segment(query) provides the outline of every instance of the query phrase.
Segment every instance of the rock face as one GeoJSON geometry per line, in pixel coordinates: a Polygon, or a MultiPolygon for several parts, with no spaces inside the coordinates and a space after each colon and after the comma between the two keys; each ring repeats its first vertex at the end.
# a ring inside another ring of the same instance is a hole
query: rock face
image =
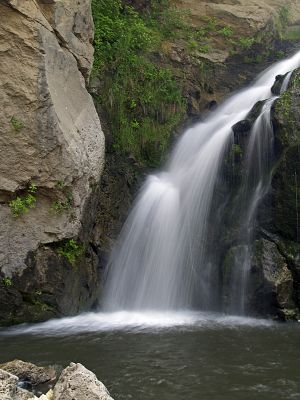
{"type": "MultiPolygon", "coordinates": [[[[104,140],[99,119],[92,100],[84,85],[89,78],[93,60],[93,25],[90,0],[68,1],[35,1],[1,0],[0,5],[0,53],[1,57],[0,74],[0,115],[1,121],[0,150],[0,216],[1,220],[0,237],[0,324],[13,322],[18,308],[21,316],[23,305],[27,311],[24,320],[42,319],[49,316],[49,308],[54,315],[77,311],[92,303],[98,293],[94,290],[93,299],[81,294],[85,284],[87,264],[92,266],[93,276],[98,278],[96,263],[82,261],[82,270],[69,268],[67,274],[78,282],[78,290],[71,309],[59,304],[47,304],[47,299],[30,300],[30,311],[25,302],[35,293],[43,295],[55,254],[55,248],[59,242],[79,237],[85,242],[89,241],[90,214],[95,206],[95,189],[100,179],[104,158],[104,140]],[[9,312],[2,308],[2,304],[10,304],[9,312]],[[31,279],[22,278],[30,270],[31,279]],[[33,264],[37,257],[41,262],[33,264]],[[38,302],[40,310],[35,309],[38,302]]],[[[56,286],[67,286],[65,273],[61,271],[57,276],[56,286]]],[[[63,257],[56,256],[55,266],[60,271],[65,268],[63,257]]],[[[46,288],[47,296],[56,295],[55,289],[46,288]]],[[[60,296],[58,303],[64,303],[64,296],[60,296]]],[[[94,285],[99,286],[99,280],[94,280],[94,285]]]]}

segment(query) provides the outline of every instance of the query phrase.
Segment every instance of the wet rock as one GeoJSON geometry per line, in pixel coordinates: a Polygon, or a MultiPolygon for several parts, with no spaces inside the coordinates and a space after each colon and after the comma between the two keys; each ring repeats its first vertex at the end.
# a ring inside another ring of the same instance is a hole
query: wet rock
{"type": "Polygon", "coordinates": [[[241,134],[244,134],[249,132],[251,128],[251,124],[249,120],[243,120],[239,122],[232,126],[232,129],[236,137],[237,136],[241,134]]]}
{"type": "Polygon", "coordinates": [[[29,383],[34,386],[49,382],[55,380],[56,376],[55,370],[51,368],[39,367],[31,363],[18,360],[14,360],[0,365],[0,369],[4,370],[16,376],[21,380],[29,383]]]}
{"type": "Polygon", "coordinates": [[[113,400],[106,388],[97,378],[94,373],[88,370],[82,365],[78,363],[71,363],[68,367],[64,369],[60,377],[53,390],[53,400],[74,400],[72,399],[81,400],[113,400]]]}
{"type": "Polygon", "coordinates": [[[279,96],[281,91],[282,85],[287,74],[283,75],[280,75],[276,76],[274,85],[272,86],[271,91],[274,95],[279,96]]]}
{"type": "Polygon", "coordinates": [[[250,307],[261,315],[269,315],[276,316],[281,319],[297,319],[298,311],[294,301],[294,282],[292,273],[288,267],[286,260],[279,251],[276,244],[266,239],[261,239],[254,242],[253,253],[251,264],[250,278],[249,299],[250,307]]]}
{"type": "Polygon", "coordinates": [[[234,141],[235,143],[243,146],[247,143],[245,140],[250,132],[253,125],[260,114],[263,106],[265,103],[265,101],[258,101],[253,107],[247,116],[248,117],[244,120],[240,121],[231,127],[234,133],[234,141]]]}

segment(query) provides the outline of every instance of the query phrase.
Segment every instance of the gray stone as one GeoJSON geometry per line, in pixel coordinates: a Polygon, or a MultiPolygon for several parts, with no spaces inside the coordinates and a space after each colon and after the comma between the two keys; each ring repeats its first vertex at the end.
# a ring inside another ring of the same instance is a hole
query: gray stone
{"type": "Polygon", "coordinates": [[[54,369],[50,368],[40,367],[28,362],[26,362],[19,360],[14,360],[0,365],[0,369],[4,370],[18,377],[20,380],[28,382],[32,385],[37,385],[52,381],[56,378],[56,373],[54,369]]]}
{"type": "Polygon", "coordinates": [[[113,400],[106,388],[97,378],[94,373],[88,370],[82,365],[78,363],[71,363],[68,367],[64,369],[53,391],[53,400],[74,400],[72,399],[81,400],[113,400]]]}
{"type": "Polygon", "coordinates": [[[1,369],[0,370],[0,399],[3,400],[27,400],[31,398],[32,398],[32,394],[26,390],[22,389],[17,386],[18,381],[18,377],[15,376],[1,369]]]}

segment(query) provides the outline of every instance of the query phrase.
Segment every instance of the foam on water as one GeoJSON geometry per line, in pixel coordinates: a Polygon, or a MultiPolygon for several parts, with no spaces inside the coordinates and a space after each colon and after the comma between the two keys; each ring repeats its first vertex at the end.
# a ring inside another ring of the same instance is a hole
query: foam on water
{"type": "Polygon", "coordinates": [[[218,329],[229,328],[233,329],[245,326],[250,327],[261,327],[268,328],[274,326],[274,322],[269,320],[242,317],[238,316],[231,316],[220,314],[189,311],[167,312],[148,311],[140,312],[136,312],[119,311],[108,313],[103,312],[97,313],[90,313],[82,314],[78,316],[51,320],[43,323],[35,324],[24,324],[11,328],[0,331],[0,336],[24,335],[29,334],[49,336],[57,336],[76,335],[81,333],[125,331],[134,333],[141,332],[145,332],[152,333],[179,329],[183,330],[198,329],[218,329]]]}

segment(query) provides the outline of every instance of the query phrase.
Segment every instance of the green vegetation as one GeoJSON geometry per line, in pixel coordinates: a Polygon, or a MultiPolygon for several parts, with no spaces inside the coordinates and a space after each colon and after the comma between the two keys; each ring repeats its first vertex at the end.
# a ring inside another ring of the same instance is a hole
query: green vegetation
{"type": "Polygon", "coordinates": [[[64,245],[58,248],[58,253],[64,257],[68,260],[70,264],[74,265],[74,264],[79,257],[83,254],[84,250],[84,246],[80,244],[77,243],[74,239],[70,239],[64,243],[64,245]]]}
{"type": "MultiPolygon", "coordinates": [[[[230,26],[220,19],[202,16],[202,25],[195,27],[186,21],[190,12],[172,8],[168,0],[149,0],[149,4],[144,6],[144,11],[138,12],[132,7],[126,5],[120,0],[92,0],[92,5],[95,27],[95,37],[94,41],[95,53],[93,76],[98,78],[100,95],[94,97],[105,114],[112,137],[112,144],[116,152],[129,155],[140,165],[155,167],[161,164],[169,144],[171,133],[187,114],[187,106],[181,85],[186,89],[191,72],[179,67],[176,63],[187,63],[193,67],[203,69],[197,78],[197,84],[205,90],[212,63],[203,59],[203,53],[212,53],[215,47],[227,50],[232,54],[245,52],[244,61],[251,63],[260,63],[270,55],[256,51],[255,45],[260,43],[265,47],[266,32],[262,32],[262,37],[242,37],[230,26]]],[[[280,12],[282,23],[287,19],[287,8],[283,7],[280,12]]],[[[64,204],[55,204],[58,210],[64,209],[64,204]]],[[[274,37],[273,29],[269,39],[274,37]]],[[[274,52],[270,47],[269,53],[274,52]]]]}
{"type": "Polygon", "coordinates": [[[12,282],[11,278],[7,277],[6,277],[2,279],[2,282],[4,286],[8,287],[12,286],[12,282]]]}
{"type": "Polygon", "coordinates": [[[242,157],[243,152],[241,146],[237,144],[233,144],[232,147],[232,151],[235,156],[242,157]]]}
{"type": "Polygon", "coordinates": [[[51,208],[58,214],[62,214],[60,213],[66,212],[72,209],[73,203],[73,196],[71,192],[68,189],[64,181],[58,181],[55,186],[62,193],[59,195],[64,197],[64,199],[59,199],[53,202],[51,208]]]}
{"type": "Polygon", "coordinates": [[[234,32],[233,33],[233,29],[230,27],[226,26],[218,30],[218,33],[221,35],[225,37],[232,37],[234,32]]]}
{"type": "Polygon", "coordinates": [[[69,211],[72,207],[72,199],[68,198],[67,200],[63,201],[59,200],[55,201],[52,205],[52,209],[58,214],[60,214],[66,211],[69,211]]]}
{"type": "Polygon", "coordinates": [[[255,38],[247,37],[241,37],[237,42],[238,45],[246,49],[248,49],[252,47],[252,46],[255,42],[255,38]]]}
{"type": "Polygon", "coordinates": [[[23,197],[19,196],[15,199],[11,201],[10,201],[9,205],[12,215],[17,218],[26,213],[32,208],[34,208],[36,203],[36,197],[35,195],[37,190],[37,186],[33,183],[32,183],[27,190],[27,191],[26,195],[22,196],[23,197]]]}
{"type": "Polygon", "coordinates": [[[283,34],[282,38],[285,40],[295,40],[299,41],[300,39],[300,25],[298,25],[296,26],[291,27],[283,34]]]}
{"type": "Polygon", "coordinates": [[[24,128],[24,126],[23,122],[16,117],[14,116],[12,116],[10,120],[10,122],[15,131],[18,133],[24,128]]]}
{"type": "Polygon", "coordinates": [[[279,18],[281,23],[284,28],[287,27],[289,20],[290,14],[290,10],[289,6],[282,6],[280,9],[279,14],[279,18]]]}
{"type": "Polygon", "coordinates": [[[60,180],[60,182],[59,180],[56,184],[56,187],[61,190],[65,188],[66,187],[65,182],[60,180]]]}
{"type": "Polygon", "coordinates": [[[276,111],[279,115],[281,113],[285,118],[288,122],[292,122],[290,121],[291,119],[290,115],[291,113],[291,106],[292,102],[291,93],[288,91],[286,91],[286,92],[282,94],[276,103],[276,111]]]}
{"type": "Polygon", "coordinates": [[[184,115],[186,105],[179,88],[170,69],[160,67],[151,59],[154,51],[159,50],[163,40],[171,32],[175,35],[177,29],[182,23],[179,17],[168,8],[163,10],[156,2],[150,17],[144,18],[131,7],[122,6],[120,0],[93,0],[92,4],[95,26],[95,60],[93,74],[100,77],[103,84],[99,100],[108,118],[114,139],[115,150],[132,155],[141,164],[156,166],[161,162],[169,141],[171,133],[184,115]]]}
{"type": "Polygon", "coordinates": [[[59,200],[55,201],[52,205],[52,209],[57,213],[60,214],[64,212],[68,211],[72,208],[73,202],[73,197],[71,193],[67,193],[66,198],[65,200],[59,200]]]}

